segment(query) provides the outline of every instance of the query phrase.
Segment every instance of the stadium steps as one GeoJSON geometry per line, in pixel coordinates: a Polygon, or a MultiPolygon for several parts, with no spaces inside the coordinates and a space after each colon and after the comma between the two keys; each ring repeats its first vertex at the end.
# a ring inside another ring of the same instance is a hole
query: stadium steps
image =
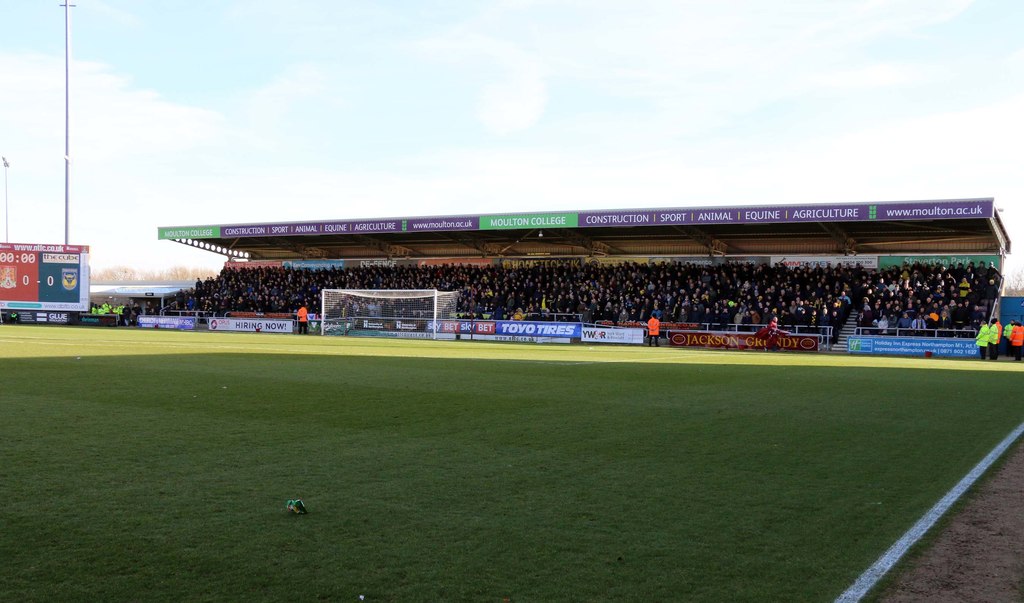
{"type": "Polygon", "coordinates": [[[847,341],[849,337],[855,334],[857,326],[859,323],[859,312],[851,312],[839,333],[836,343],[832,346],[831,351],[842,352],[847,352],[847,341]]]}

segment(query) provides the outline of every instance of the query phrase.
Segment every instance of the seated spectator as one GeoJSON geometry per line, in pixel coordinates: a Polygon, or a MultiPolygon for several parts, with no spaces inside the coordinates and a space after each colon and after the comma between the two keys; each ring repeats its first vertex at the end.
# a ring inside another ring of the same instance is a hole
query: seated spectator
{"type": "Polygon", "coordinates": [[[913,331],[912,335],[918,336],[922,336],[928,334],[927,330],[928,326],[926,321],[921,315],[917,315],[912,321],[911,327],[913,331]]]}
{"type": "Polygon", "coordinates": [[[889,326],[889,322],[887,317],[883,314],[876,322],[877,332],[878,335],[887,335],[889,326]]]}

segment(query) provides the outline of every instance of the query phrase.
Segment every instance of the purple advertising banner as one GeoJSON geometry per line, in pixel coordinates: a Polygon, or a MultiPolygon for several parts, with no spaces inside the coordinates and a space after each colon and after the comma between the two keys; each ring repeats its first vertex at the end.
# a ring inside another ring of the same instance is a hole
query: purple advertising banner
{"type": "Polygon", "coordinates": [[[432,232],[441,231],[476,230],[479,225],[479,217],[463,217],[401,218],[374,220],[353,220],[294,223],[229,225],[220,227],[220,237],[255,237],[309,235],[392,233],[414,231],[432,232]]]}
{"type": "Polygon", "coordinates": [[[622,210],[579,213],[579,227],[612,227],[654,225],[749,224],[805,222],[922,220],[939,219],[990,218],[995,214],[992,198],[955,201],[931,201],[896,203],[872,203],[777,206],[749,206],[708,208],[637,210],[622,210]]]}
{"type": "MultiPolygon", "coordinates": [[[[968,219],[986,219],[995,216],[994,200],[990,198],[973,199],[895,202],[799,205],[779,205],[724,207],[608,210],[580,212],[561,212],[556,216],[566,224],[584,228],[671,225],[763,224],[803,222],[827,222],[968,219]]],[[[460,231],[472,231],[495,228],[495,216],[487,214],[479,216],[451,216],[257,224],[193,227],[160,227],[159,238],[231,238],[347,234],[460,231]]],[[[523,216],[537,218],[532,214],[502,214],[501,219],[523,216]]]]}

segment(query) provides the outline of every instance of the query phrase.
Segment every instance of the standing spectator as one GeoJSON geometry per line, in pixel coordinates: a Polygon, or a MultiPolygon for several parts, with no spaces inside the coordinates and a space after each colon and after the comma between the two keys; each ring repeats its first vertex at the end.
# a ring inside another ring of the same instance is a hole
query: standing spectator
{"type": "Polygon", "coordinates": [[[648,346],[654,345],[656,347],[660,347],[660,321],[656,315],[652,315],[647,322],[648,334],[648,346]]]}
{"type": "Polygon", "coordinates": [[[949,331],[953,326],[953,318],[949,306],[943,306],[943,307],[940,313],[939,328],[945,330],[945,332],[940,334],[940,336],[948,337],[952,335],[949,331]]]}
{"type": "Polygon", "coordinates": [[[995,279],[993,277],[987,281],[987,284],[984,289],[984,298],[987,302],[987,308],[993,308],[995,301],[998,297],[998,286],[995,279]]]}
{"type": "Polygon", "coordinates": [[[971,286],[968,281],[966,276],[963,276],[958,286],[959,291],[959,295],[961,300],[965,300],[971,292],[971,286]]]}
{"type": "Polygon", "coordinates": [[[970,312],[967,304],[961,301],[958,301],[955,308],[952,313],[954,328],[959,330],[967,327],[970,319],[970,312]]]}
{"type": "Polygon", "coordinates": [[[975,305],[970,317],[971,326],[976,328],[981,326],[985,324],[985,314],[983,309],[979,305],[975,305]]]}
{"type": "Polygon", "coordinates": [[[912,327],[912,320],[910,317],[908,312],[903,312],[901,316],[898,320],[896,324],[897,331],[897,335],[900,335],[900,330],[911,329],[912,327]]]}
{"type": "Polygon", "coordinates": [[[876,317],[872,308],[868,300],[866,299],[860,314],[860,327],[873,327],[876,317]]]}

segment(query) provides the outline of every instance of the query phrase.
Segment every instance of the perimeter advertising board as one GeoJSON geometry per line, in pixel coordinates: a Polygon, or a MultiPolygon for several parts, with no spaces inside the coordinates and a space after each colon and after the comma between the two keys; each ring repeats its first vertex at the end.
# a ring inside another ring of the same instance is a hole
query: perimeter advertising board
{"type": "Polygon", "coordinates": [[[209,331],[218,331],[248,332],[265,333],[292,333],[294,321],[290,320],[272,319],[246,319],[224,318],[212,318],[208,321],[209,331]]]}
{"type": "Polygon", "coordinates": [[[102,314],[80,313],[78,317],[78,324],[85,326],[112,327],[118,326],[119,316],[114,314],[102,314]]]}
{"type": "Polygon", "coordinates": [[[89,273],[88,262],[89,248],[85,246],[76,246],[41,244],[0,243],[0,309],[12,310],[63,311],[87,311],[89,307],[89,273]]]}
{"type": "MultiPolygon", "coordinates": [[[[437,323],[438,338],[444,335],[450,338],[457,336],[463,338],[476,340],[539,343],[571,343],[574,338],[580,338],[582,325],[578,323],[565,323],[512,321],[444,320],[437,323]]],[[[428,330],[434,327],[431,321],[428,325],[428,330]]]]}
{"type": "MultiPolygon", "coordinates": [[[[669,333],[669,344],[675,347],[693,347],[748,350],[746,349],[761,350],[768,349],[770,342],[765,338],[758,337],[753,333],[720,332],[714,331],[684,331],[669,333]]],[[[819,337],[800,335],[791,335],[778,336],[774,342],[778,349],[789,351],[819,351],[819,337]]]]}
{"type": "Polygon", "coordinates": [[[450,330],[444,331],[441,324],[435,333],[435,323],[429,320],[421,319],[393,319],[371,318],[358,318],[344,324],[342,328],[345,335],[355,336],[410,339],[456,339],[455,331],[450,330]]]}
{"type": "Polygon", "coordinates": [[[594,327],[583,327],[581,341],[584,343],[608,343],[621,344],[642,345],[644,342],[645,330],[640,328],[616,328],[594,327]]]}
{"type": "Polygon", "coordinates": [[[534,343],[571,343],[573,339],[579,339],[581,335],[582,324],[575,323],[542,322],[528,321],[495,321],[495,334],[473,337],[480,339],[491,339],[498,341],[534,343]]]}
{"type": "Polygon", "coordinates": [[[198,320],[194,317],[161,316],[149,315],[138,316],[137,326],[141,328],[166,329],[179,330],[194,330],[198,320]]]}
{"type": "Polygon", "coordinates": [[[852,354],[876,355],[925,356],[960,358],[978,358],[978,347],[973,339],[959,338],[919,338],[897,337],[867,336],[853,336],[848,339],[848,351],[852,354]]]}
{"type": "Polygon", "coordinates": [[[536,322],[530,321],[496,321],[496,335],[504,336],[548,337],[565,339],[580,338],[582,327],[581,323],[536,322]]]}
{"type": "Polygon", "coordinates": [[[17,313],[18,322],[25,324],[48,324],[67,325],[75,323],[75,315],[68,312],[23,311],[17,313]]]}
{"type": "MultiPolygon", "coordinates": [[[[494,335],[496,331],[496,327],[495,322],[491,321],[461,320],[447,320],[438,322],[437,329],[438,333],[445,333],[471,336],[477,336],[494,335]]],[[[428,323],[428,330],[434,331],[434,324],[432,321],[428,323]]]]}

